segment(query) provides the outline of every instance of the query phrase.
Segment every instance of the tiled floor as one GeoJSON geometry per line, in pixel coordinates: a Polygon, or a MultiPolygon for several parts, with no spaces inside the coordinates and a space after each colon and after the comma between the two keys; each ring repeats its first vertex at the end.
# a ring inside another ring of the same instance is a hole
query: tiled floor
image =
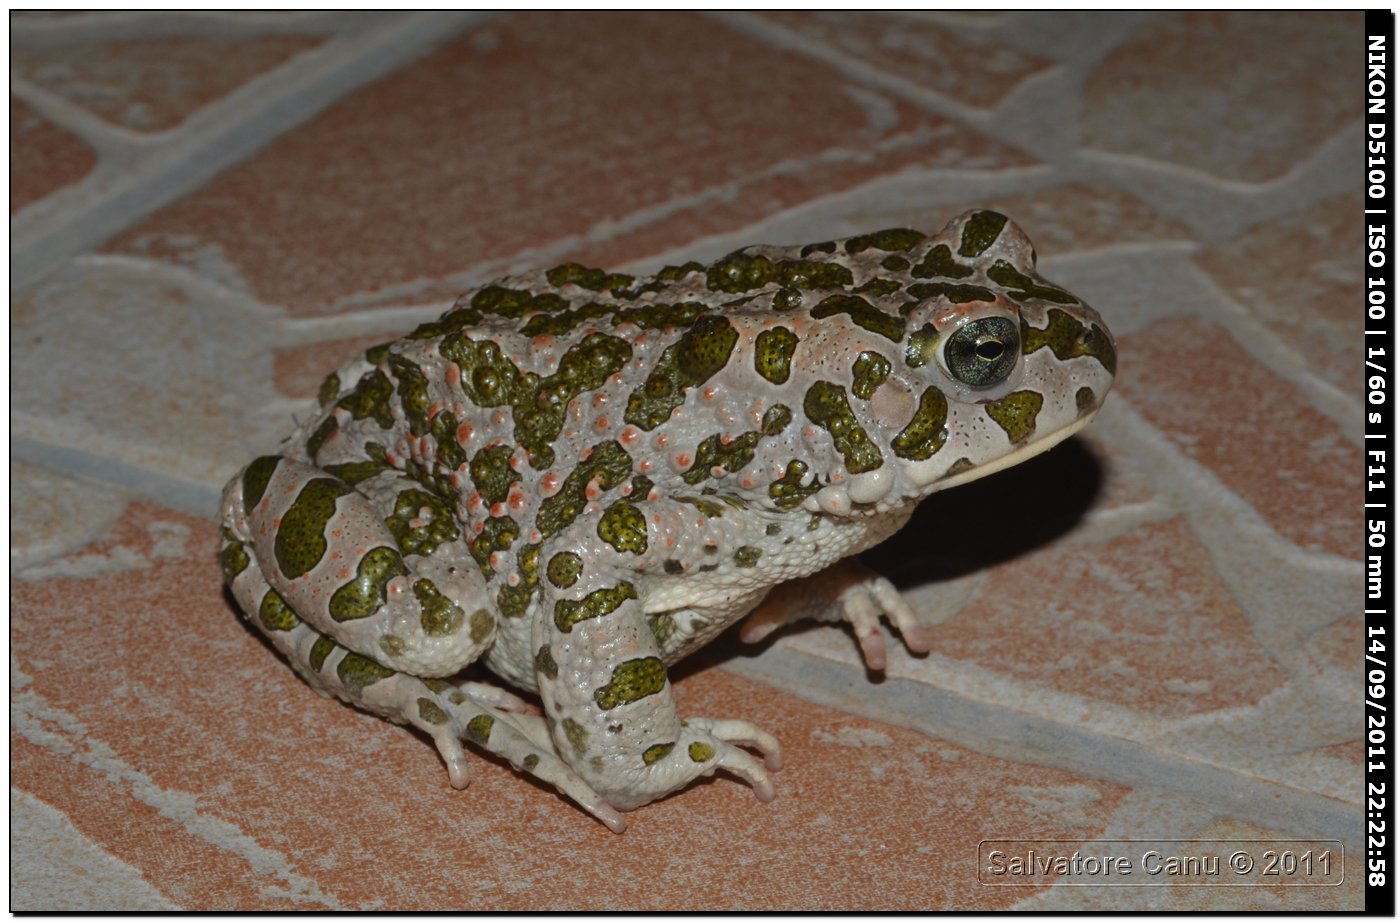
{"type": "Polygon", "coordinates": [[[1361,14],[567,14],[16,14],[12,19],[11,908],[1007,908],[1360,908],[1359,590],[1361,119],[1355,61],[1362,38],[1361,14]],[[442,311],[457,292],[507,272],[570,260],[640,271],[757,242],[798,243],[898,225],[932,230],[973,204],[1009,212],[1037,243],[1045,273],[1098,307],[1119,339],[1118,386],[1092,428],[1046,457],[928,501],[905,532],[867,558],[903,586],[938,640],[923,659],[894,649],[885,679],[866,675],[849,634],[830,626],[790,632],[755,650],[726,637],[678,672],[683,711],[740,714],[777,734],[788,756],[774,804],[723,778],[641,810],[621,837],[499,762],[477,757],[471,788],[455,792],[425,739],[312,694],[237,617],[221,589],[214,515],[220,485],[306,413],[320,376],[350,354],[442,311]],[[997,886],[979,880],[979,841],[1058,838],[1098,852],[1118,840],[1339,839],[1348,849],[1341,886],[997,886]]]}

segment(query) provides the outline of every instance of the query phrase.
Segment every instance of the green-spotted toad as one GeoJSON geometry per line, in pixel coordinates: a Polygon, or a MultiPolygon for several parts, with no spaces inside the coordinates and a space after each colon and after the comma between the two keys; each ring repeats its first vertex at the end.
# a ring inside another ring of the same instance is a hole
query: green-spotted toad
{"type": "Polygon", "coordinates": [[[880,616],[891,619],[912,650],[927,650],[930,637],[888,582],[843,561],[899,530],[921,498],[1035,456],[1085,426],[1102,404],[1116,368],[1113,341],[1095,310],[1037,275],[1031,242],[1001,214],[974,210],[955,219],[936,237],[898,229],[797,248],[748,247],[708,265],[690,263],[641,279],[573,265],[507,279],[463,297],[442,318],[348,362],[321,387],[321,409],[273,455],[253,460],[224,491],[224,567],[234,595],[253,622],[312,686],[432,736],[457,788],[469,780],[464,739],[549,783],[617,832],[626,826],[622,814],[724,768],[770,800],[780,752],[776,739],[745,721],[678,715],[666,669],[751,611],[744,635],[751,640],[792,619],[822,615],[820,596],[853,624],[871,667],[884,665],[880,616]],[[506,682],[540,696],[542,717],[509,692],[455,676],[477,658],[506,682]],[[820,572],[817,592],[794,589],[770,589],[820,572]]]}

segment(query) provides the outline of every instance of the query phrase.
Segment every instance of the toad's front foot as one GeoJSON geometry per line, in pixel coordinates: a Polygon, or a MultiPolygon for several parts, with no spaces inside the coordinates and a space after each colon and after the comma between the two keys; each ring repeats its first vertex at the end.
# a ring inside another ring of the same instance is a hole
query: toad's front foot
{"type": "Polygon", "coordinates": [[[921,624],[915,612],[888,580],[853,560],[847,559],[813,576],[776,587],[740,626],[740,638],[746,642],[759,642],[778,628],[797,621],[810,620],[833,622],[844,620],[851,624],[867,667],[874,672],[883,671],[887,664],[886,640],[879,624],[882,615],[890,620],[911,652],[921,654],[932,649],[933,633],[921,624]]]}

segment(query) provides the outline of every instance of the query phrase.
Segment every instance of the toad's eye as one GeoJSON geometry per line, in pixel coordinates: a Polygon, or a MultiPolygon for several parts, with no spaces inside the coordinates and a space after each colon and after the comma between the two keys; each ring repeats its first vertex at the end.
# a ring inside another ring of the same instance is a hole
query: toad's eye
{"type": "Polygon", "coordinates": [[[1021,351],[1018,328],[1014,322],[1004,317],[984,317],[967,323],[949,338],[944,351],[944,362],[950,375],[963,384],[976,388],[990,387],[1006,379],[1014,368],[1021,351]]]}

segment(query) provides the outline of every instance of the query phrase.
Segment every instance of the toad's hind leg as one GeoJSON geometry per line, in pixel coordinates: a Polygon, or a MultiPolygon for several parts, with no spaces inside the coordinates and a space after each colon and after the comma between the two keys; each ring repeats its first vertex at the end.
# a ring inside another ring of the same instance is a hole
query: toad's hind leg
{"type": "Polygon", "coordinates": [[[344,647],[398,671],[430,676],[452,675],[479,657],[494,641],[495,625],[483,577],[462,536],[449,503],[403,473],[370,459],[322,469],[300,460],[268,455],[253,462],[225,490],[222,512],[229,535],[246,547],[246,556],[257,565],[267,589],[245,594],[230,580],[247,614],[284,607],[344,647]]]}
{"type": "Polygon", "coordinates": [[[315,689],[390,720],[414,726],[432,738],[445,763],[453,787],[464,788],[470,780],[469,764],[461,741],[469,741],[552,786],[615,831],[625,828],[625,819],[554,754],[542,718],[521,712],[524,704],[512,694],[482,683],[421,677],[388,667],[381,657],[371,657],[350,649],[299,617],[267,580],[243,519],[226,508],[222,563],[232,592],[248,619],[315,689]]]}

